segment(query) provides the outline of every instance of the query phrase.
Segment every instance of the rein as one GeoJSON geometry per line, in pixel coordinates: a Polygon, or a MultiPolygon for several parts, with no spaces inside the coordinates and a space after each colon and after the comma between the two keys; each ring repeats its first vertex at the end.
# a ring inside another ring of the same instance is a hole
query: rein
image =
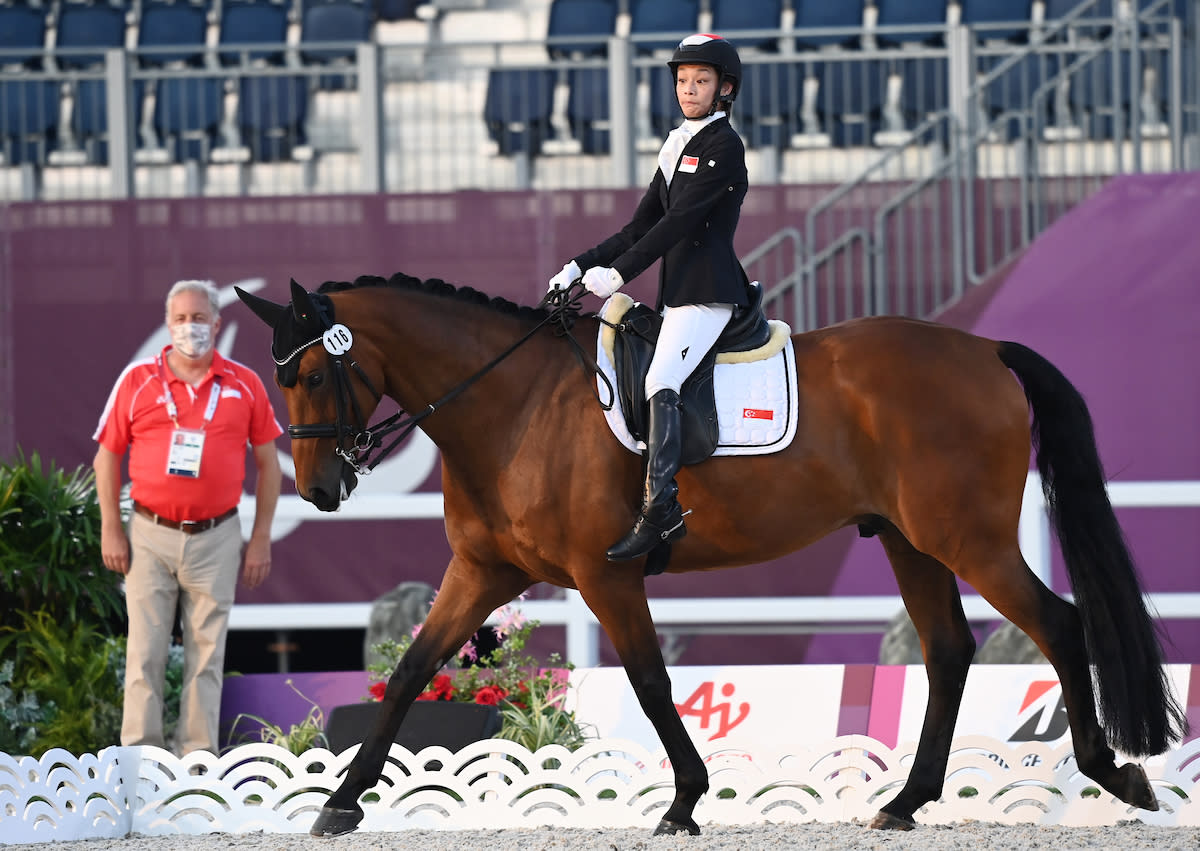
{"type": "MultiPolygon", "coordinates": [[[[336,454],[349,464],[356,474],[367,475],[429,416],[460,395],[503,361],[548,324],[554,326],[556,335],[567,337],[577,358],[584,367],[593,369],[608,383],[607,379],[570,332],[579,314],[579,302],[585,290],[578,280],[563,291],[548,293],[539,306],[549,306],[549,315],[488,363],[417,414],[411,415],[401,410],[370,428],[359,428],[347,423],[345,398],[349,398],[356,419],[361,423],[365,419],[350,386],[350,376],[347,370],[345,354],[351,346],[352,336],[346,326],[332,323],[324,311],[319,312],[327,331],[297,348],[281,360],[273,356],[276,365],[281,367],[314,345],[322,342],[334,366],[336,410],[335,423],[288,425],[287,432],[292,439],[319,438],[337,438],[336,454]],[[399,432],[385,447],[382,439],[399,432]],[[376,449],[377,453],[368,463],[368,456],[376,449]]],[[[384,397],[375,388],[360,365],[351,358],[349,365],[378,403],[384,397]]]]}

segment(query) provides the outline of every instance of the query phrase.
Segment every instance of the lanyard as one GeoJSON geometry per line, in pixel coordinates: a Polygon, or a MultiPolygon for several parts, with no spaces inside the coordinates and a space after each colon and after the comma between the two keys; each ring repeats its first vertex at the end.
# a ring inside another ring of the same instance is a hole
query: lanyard
{"type": "MultiPolygon", "coordinates": [[[[159,375],[163,388],[163,396],[167,414],[178,430],[179,426],[177,419],[178,411],[165,374],[166,369],[165,356],[160,356],[159,365],[159,375]]],[[[204,430],[208,423],[212,422],[220,397],[220,377],[214,377],[200,430],[204,430]]]]}

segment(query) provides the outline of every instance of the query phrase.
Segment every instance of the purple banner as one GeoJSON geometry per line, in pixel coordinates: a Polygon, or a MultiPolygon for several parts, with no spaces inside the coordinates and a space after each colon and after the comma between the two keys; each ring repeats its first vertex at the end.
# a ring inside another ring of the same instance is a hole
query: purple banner
{"type": "MultiPolygon", "coordinates": [[[[91,437],[112,384],[129,359],[163,345],[163,297],[173,280],[196,277],[213,279],[223,291],[238,283],[276,301],[287,301],[290,277],[313,289],[323,281],[397,272],[442,279],[531,305],[541,298],[546,280],[563,261],[624,224],[639,191],[592,190],[563,193],[457,193],[452,195],[218,199],[20,204],[0,208],[0,456],[34,450],[68,468],[90,463],[96,449],[91,437]]],[[[1200,216],[1200,175],[1120,180],[1053,226],[963,327],[1022,341],[1049,356],[1079,385],[1091,403],[1108,472],[1122,479],[1200,479],[1200,448],[1195,439],[1200,397],[1194,377],[1196,290],[1193,280],[1200,253],[1189,224],[1200,216]]],[[[239,591],[239,603],[369,601],[409,579],[438,585],[449,553],[441,520],[373,521],[302,522],[275,543],[275,573],[258,591],[239,591]]],[[[647,585],[659,597],[894,594],[896,586],[876,541],[860,542],[849,528],[791,557],[747,570],[653,578],[647,585]]],[[[1200,542],[1194,509],[1146,510],[1129,520],[1130,541],[1153,590],[1192,590],[1200,542]]],[[[716,635],[693,637],[683,663],[790,662],[875,662],[879,637],[783,637],[753,642],[753,660],[745,640],[716,635]]],[[[824,194],[826,187],[756,187],[739,228],[738,250],[749,251],[786,226],[801,226],[805,210],[824,194]]],[[[268,332],[240,303],[224,309],[220,349],[261,372],[282,423],[287,414],[272,382],[268,332]]],[[[434,456],[413,449],[402,477],[412,492],[437,492],[440,478],[434,456]]],[[[651,269],[627,288],[636,299],[652,299],[657,270],[651,269]]],[[[1200,640],[1187,639],[1171,650],[1173,661],[1197,658],[1200,640]]]]}

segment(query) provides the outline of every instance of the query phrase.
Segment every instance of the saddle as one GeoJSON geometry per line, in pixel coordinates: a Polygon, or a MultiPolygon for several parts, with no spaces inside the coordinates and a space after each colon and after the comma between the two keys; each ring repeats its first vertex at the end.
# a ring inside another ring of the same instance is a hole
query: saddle
{"type": "MultiPolygon", "coordinates": [[[[719,426],[716,406],[713,377],[717,356],[724,353],[750,351],[764,346],[771,339],[771,329],[762,308],[762,287],[756,282],[750,285],[750,303],[737,307],[722,334],[681,388],[683,442],[680,462],[685,465],[700,463],[712,455],[719,442],[719,426]]],[[[662,316],[646,304],[635,303],[615,322],[619,322],[613,341],[614,364],[617,380],[616,389],[628,429],[637,440],[645,442],[648,424],[648,404],[645,397],[645,380],[662,324],[662,316]]]]}

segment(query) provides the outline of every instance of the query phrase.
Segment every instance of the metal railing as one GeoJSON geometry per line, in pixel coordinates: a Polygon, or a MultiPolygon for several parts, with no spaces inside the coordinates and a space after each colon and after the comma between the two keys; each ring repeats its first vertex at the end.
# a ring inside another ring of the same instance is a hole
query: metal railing
{"type": "MultiPolygon", "coordinates": [[[[927,315],[999,269],[1068,209],[1115,174],[1200,166],[1200,72],[1194,62],[1199,0],[1188,3],[1186,21],[1174,18],[1172,0],[1138,4],[1137,16],[1101,15],[1101,0],[1083,0],[1069,15],[1051,22],[728,32],[734,43],[775,40],[775,51],[743,50],[746,81],[732,120],[746,140],[752,185],[784,184],[812,193],[809,203],[780,222],[780,232],[746,254],[774,309],[798,331],[880,311],[927,315]]],[[[39,51],[40,68],[11,69],[0,52],[0,131],[7,159],[0,166],[0,201],[144,197],[446,192],[464,190],[550,190],[637,187],[649,181],[665,124],[677,120],[662,53],[648,50],[686,32],[610,37],[601,56],[574,56],[572,40],[460,38],[449,32],[419,43],[245,45],[206,47],[197,66],[164,66],[150,49],[110,49],[101,68],[65,70],[70,51],[39,51]],[[13,99],[45,95],[56,91],[49,129],[6,124],[16,115],[31,122],[47,109],[15,108],[13,99]],[[304,64],[306,51],[352,49],[353,60],[335,65],[304,64]],[[512,102],[497,103],[496,73],[517,74],[512,102]],[[283,61],[271,66],[249,56],[273,50],[283,61]]]]}
{"type": "MultiPolygon", "coordinates": [[[[905,604],[899,595],[650,599],[651,614],[661,631],[681,633],[776,634],[840,631],[881,632],[905,604]]],[[[375,495],[357,494],[335,514],[317,512],[298,496],[280,497],[274,524],[285,527],[299,522],[442,517],[442,494],[375,495]]],[[[328,603],[324,604],[237,604],[231,612],[230,629],[280,630],[367,627],[371,603],[328,603]]],[[[562,599],[521,601],[523,614],[546,625],[566,627],[566,658],[581,668],[598,664],[600,626],[577,592],[568,590],[562,599]]],[[[1053,587],[1051,567],[1052,537],[1038,473],[1032,471],[1027,478],[1018,533],[1023,556],[1033,572],[1049,587],[1069,599],[1071,594],[1053,587]]],[[[1114,508],[1200,507],[1200,481],[1110,482],[1107,492],[1114,508]]],[[[1147,597],[1159,619],[1200,619],[1200,593],[1154,592],[1147,597]]],[[[995,621],[1003,618],[978,595],[963,595],[963,606],[969,620],[995,621]]],[[[246,496],[239,507],[243,525],[253,523],[254,500],[246,496]]]]}

